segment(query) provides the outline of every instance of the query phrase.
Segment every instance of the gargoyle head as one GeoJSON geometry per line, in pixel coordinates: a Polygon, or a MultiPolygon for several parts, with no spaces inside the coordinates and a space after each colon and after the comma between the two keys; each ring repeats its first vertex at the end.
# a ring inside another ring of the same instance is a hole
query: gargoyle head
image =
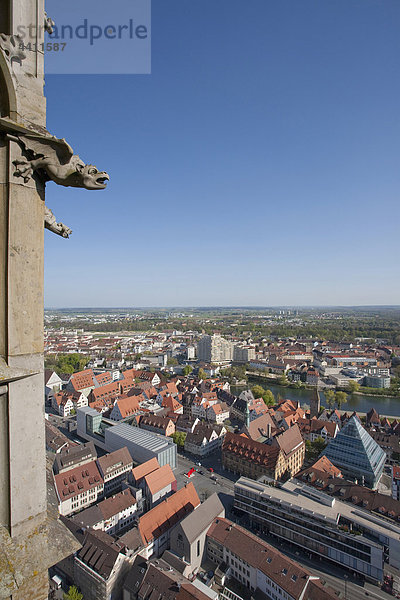
{"type": "Polygon", "coordinates": [[[78,163],[76,167],[81,183],[78,187],[83,187],[90,190],[101,189],[106,188],[106,183],[109,179],[109,175],[105,172],[99,172],[95,166],[91,165],[84,165],[78,163]]]}

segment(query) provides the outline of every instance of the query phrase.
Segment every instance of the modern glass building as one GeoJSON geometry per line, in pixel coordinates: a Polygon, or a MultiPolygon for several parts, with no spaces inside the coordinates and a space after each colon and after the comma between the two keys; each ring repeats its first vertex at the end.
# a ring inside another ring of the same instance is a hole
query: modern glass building
{"type": "Polygon", "coordinates": [[[341,470],[344,476],[356,480],[361,484],[369,487],[375,489],[382,474],[386,458],[385,452],[368,433],[363,427],[357,417],[353,416],[335,438],[331,440],[322,454],[326,456],[333,464],[341,470]]]}

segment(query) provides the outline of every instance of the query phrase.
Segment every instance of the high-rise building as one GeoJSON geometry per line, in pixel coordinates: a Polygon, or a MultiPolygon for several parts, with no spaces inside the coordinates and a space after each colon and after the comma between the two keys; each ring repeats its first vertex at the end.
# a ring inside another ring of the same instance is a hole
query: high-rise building
{"type": "Polygon", "coordinates": [[[233,349],[233,358],[234,362],[244,363],[248,363],[250,360],[255,359],[255,348],[251,346],[243,346],[235,345],[233,349]]]}
{"type": "Polygon", "coordinates": [[[363,427],[357,417],[353,416],[333,440],[332,439],[326,448],[323,453],[335,466],[339,467],[343,474],[347,477],[358,480],[359,483],[375,489],[382,474],[386,459],[386,455],[384,451],[363,427]]]}
{"type": "Polygon", "coordinates": [[[213,363],[228,362],[233,360],[233,344],[219,335],[215,334],[213,336],[205,335],[199,340],[197,350],[198,360],[213,363]]]}

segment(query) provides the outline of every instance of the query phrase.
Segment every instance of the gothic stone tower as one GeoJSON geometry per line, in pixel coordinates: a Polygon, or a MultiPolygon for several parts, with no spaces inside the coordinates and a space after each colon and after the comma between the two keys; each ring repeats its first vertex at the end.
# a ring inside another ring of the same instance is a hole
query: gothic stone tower
{"type": "Polygon", "coordinates": [[[320,411],[320,397],[318,388],[318,384],[313,391],[310,404],[310,418],[317,417],[317,419],[320,411]]]}
{"type": "Polygon", "coordinates": [[[77,549],[70,535],[57,519],[58,515],[48,509],[46,485],[46,461],[44,428],[43,323],[43,246],[44,226],[66,238],[71,231],[56,220],[44,203],[46,181],[51,179],[59,184],[94,189],[105,187],[106,174],[86,166],[65,142],[50,135],[46,129],[46,102],[43,94],[44,78],[42,45],[45,26],[51,29],[51,21],[45,19],[44,0],[2,0],[0,15],[0,322],[0,599],[25,600],[41,600],[47,597],[48,578],[46,569],[77,549]],[[16,33],[21,25],[27,32],[30,25],[30,40],[36,50],[25,50],[16,33]]]}

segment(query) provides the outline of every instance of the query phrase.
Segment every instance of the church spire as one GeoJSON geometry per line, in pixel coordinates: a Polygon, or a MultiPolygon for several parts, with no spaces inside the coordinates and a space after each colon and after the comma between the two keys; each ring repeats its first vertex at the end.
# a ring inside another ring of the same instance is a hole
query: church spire
{"type": "Polygon", "coordinates": [[[246,427],[248,428],[250,423],[250,414],[248,402],[246,399],[246,406],[244,414],[244,422],[246,427]]]}

